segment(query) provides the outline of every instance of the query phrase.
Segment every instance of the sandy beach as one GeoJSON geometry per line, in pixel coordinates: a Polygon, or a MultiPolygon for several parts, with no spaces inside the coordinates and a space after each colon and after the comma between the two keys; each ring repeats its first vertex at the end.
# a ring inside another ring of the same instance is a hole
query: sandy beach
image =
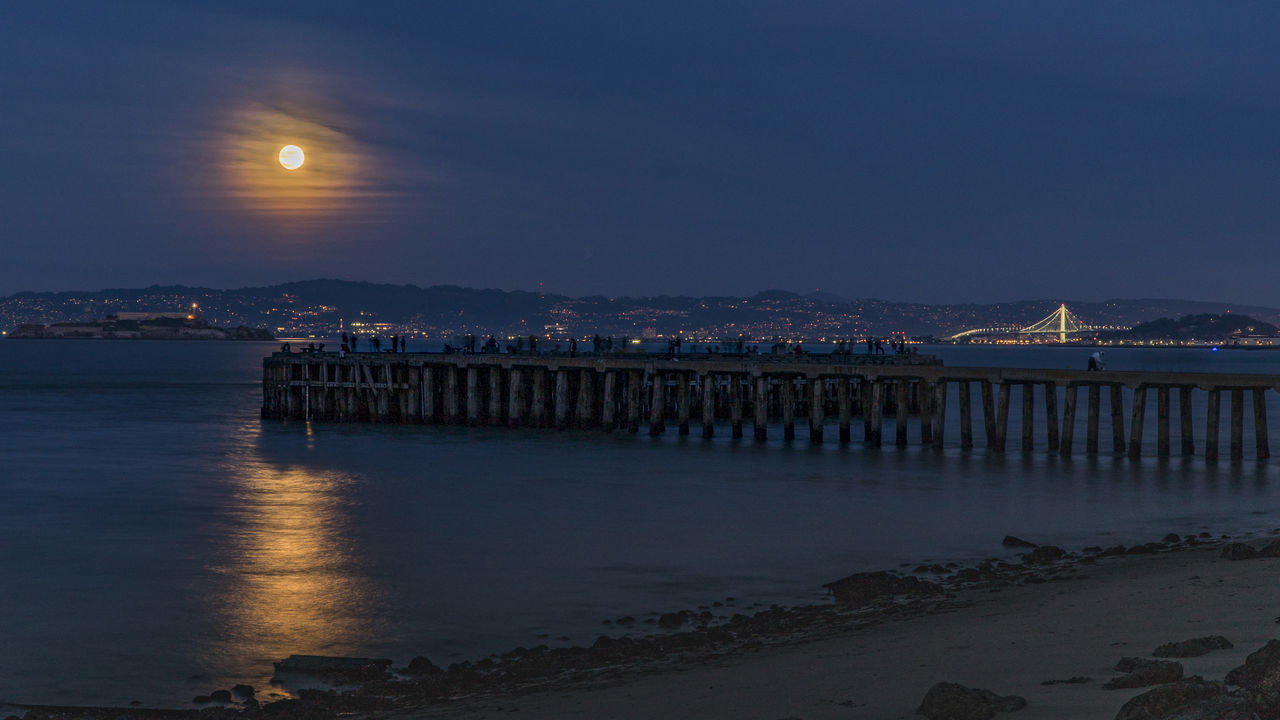
{"type": "Polygon", "coordinates": [[[651,673],[633,674],[593,686],[482,698],[401,714],[397,717],[447,718],[630,719],[653,718],[868,719],[913,718],[923,696],[934,683],[948,681],[1027,698],[1027,708],[1005,716],[1028,720],[1113,717],[1126,700],[1149,689],[1105,690],[1101,685],[1119,674],[1112,669],[1122,656],[1147,656],[1162,643],[1209,635],[1225,635],[1236,647],[1182,660],[1186,674],[1217,680],[1280,632],[1275,620],[1280,611],[1275,589],[1280,578],[1280,559],[1233,561],[1220,558],[1220,545],[1158,554],[1105,558],[1079,567],[1074,579],[1004,588],[961,591],[958,599],[972,604],[955,610],[885,623],[823,639],[773,646],[651,673]],[[1081,676],[1093,678],[1087,683],[1041,684],[1081,676]]]}

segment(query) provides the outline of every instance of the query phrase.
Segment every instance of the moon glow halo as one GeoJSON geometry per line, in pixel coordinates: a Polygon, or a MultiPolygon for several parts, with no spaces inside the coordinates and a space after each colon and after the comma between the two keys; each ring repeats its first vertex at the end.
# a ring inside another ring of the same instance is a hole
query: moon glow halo
{"type": "Polygon", "coordinates": [[[295,145],[290,144],[282,148],[279,153],[278,159],[282,166],[289,170],[294,170],[302,166],[305,159],[302,149],[295,145]]]}

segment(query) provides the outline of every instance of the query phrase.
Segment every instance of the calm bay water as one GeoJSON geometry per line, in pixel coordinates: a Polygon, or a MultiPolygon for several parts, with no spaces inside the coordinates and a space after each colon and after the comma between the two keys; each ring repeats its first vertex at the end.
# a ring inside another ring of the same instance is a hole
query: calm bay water
{"type": "MultiPolygon", "coordinates": [[[[818,601],[822,583],[856,571],[930,560],[968,560],[1006,554],[998,543],[1005,533],[1069,545],[1150,540],[1169,532],[1256,530],[1280,525],[1280,461],[1206,464],[1200,459],[1059,458],[1042,451],[1028,455],[852,445],[793,443],[690,438],[442,428],[284,424],[259,420],[261,361],[276,344],[14,341],[0,343],[0,702],[187,706],[191,696],[244,681],[266,690],[272,662],[293,653],[376,655],[403,663],[420,653],[443,665],[520,645],[588,643],[603,631],[602,619],[690,608],[734,595],[738,605],[818,601]]],[[[1280,353],[1194,350],[1107,351],[1109,368],[1280,373],[1280,353]]],[[[1080,349],[947,347],[930,349],[951,365],[1082,368],[1088,352],[1080,349]]]]}

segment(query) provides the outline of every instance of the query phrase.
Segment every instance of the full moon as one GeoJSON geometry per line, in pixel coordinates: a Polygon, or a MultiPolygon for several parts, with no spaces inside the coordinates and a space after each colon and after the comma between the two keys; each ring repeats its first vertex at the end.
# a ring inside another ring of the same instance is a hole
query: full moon
{"type": "Polygon", "coordinates": [[[305,157],[302,149],[295,145],[290,144],[284,147],[280,150],[278,158],[283,167],[290,170],[294,170],[298,168],[303,164],[305,157]]]}

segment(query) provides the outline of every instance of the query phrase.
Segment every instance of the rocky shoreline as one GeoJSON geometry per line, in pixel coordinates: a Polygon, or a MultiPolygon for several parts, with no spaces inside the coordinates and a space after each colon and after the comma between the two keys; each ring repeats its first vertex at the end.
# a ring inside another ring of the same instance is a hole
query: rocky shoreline
{"type": "MultiPolygon", "coordinates": [[[[826,584],[834,603],[791,607],[774,606],[751,614],[716,615],[724,606],[662,615],[657,624],[666,629],[689,627],[682,631],[638,637],[602,635],[588,647],[520,647],[499,656],[440,668],[422,656],[393,671],[390,660],[319,658],[301,671],[324,679],[333,689],[295,691],[295,698],[259,704],[251,687],[238,686],[193,699],[209,706],[196,709],[92,708],[40,706],[25,707],[27,720],[162,718],[272,718],[377,717],[539,691],[593,687],[777,646],[794,645],[846,635],[876,625],[970,607],[973,592],[996,593],[1013,587],[1066,582],[1087,576],[1088,569],[1116,558],[1214,548],[1227,560],[1280,557],[1280,539],[1269,543],[1204,533],[1194,536],[1167,535],[1160,541],[1133,546],[1089,547],[1076,552],[1005,537],[1004,546],[1026,550],[1019,562],[992,560],[968,567],[949,565],[920,565],[911,574],[881,571],[855,574],[826,584]]],[[[1161,679],[1171,679],[1168,666],[1141,667],[1161,679]]],[[[276,664],[280,670],[299,670],[291,658],[276,664]]],[[[1090,682],[1090,678],[1072,678],[1061,683],[1090,682]]]]}

